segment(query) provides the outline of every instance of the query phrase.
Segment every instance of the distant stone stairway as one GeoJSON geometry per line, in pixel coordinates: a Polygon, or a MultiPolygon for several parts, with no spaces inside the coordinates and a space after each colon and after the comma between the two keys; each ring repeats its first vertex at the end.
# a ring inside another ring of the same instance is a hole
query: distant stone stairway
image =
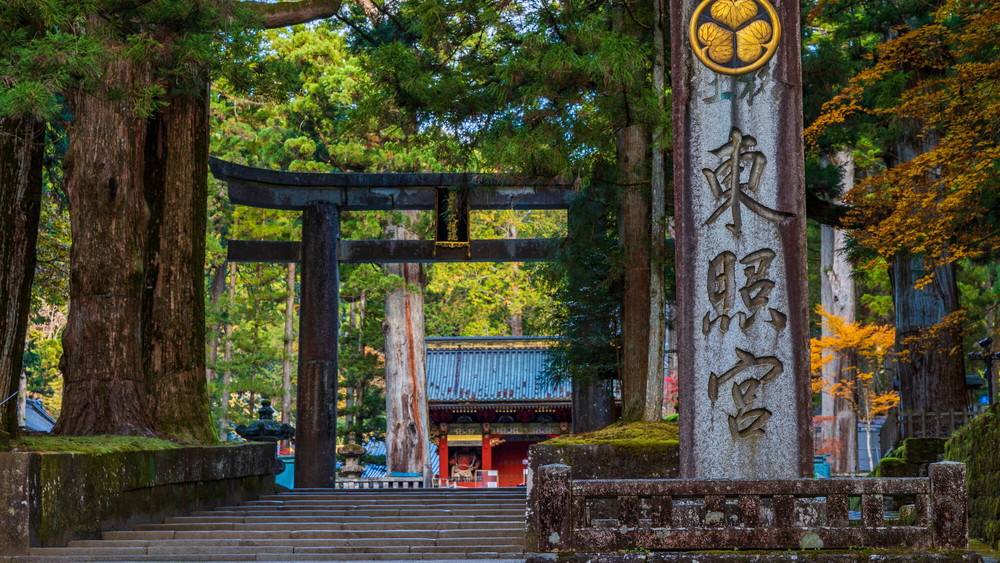
{"type": "Polygon", "coordinates": [[[436,489],[351,491],[322,489],[298,489],[291,492],[265,496],[257,500],[183,517],[168,518],[163,524],[138,525],[134,531],[104,532],[102,540],[73,541],[65,548],[32,548],[29,556],[9,558],[11,562],[126,561],[314,561],[502,559],[524,559],[525,496],[524,489],[436,489]]]}

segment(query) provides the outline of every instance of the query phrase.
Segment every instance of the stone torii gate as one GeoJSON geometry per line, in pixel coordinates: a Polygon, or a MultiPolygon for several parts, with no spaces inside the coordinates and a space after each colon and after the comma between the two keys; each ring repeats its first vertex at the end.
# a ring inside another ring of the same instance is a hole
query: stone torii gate
{"type": "Polygon", "coordinates": [[[396,263],[493,261],[523,262],[549,260],[560,239],[468,240],[468,214],[470,209],[493,210],[509,209],[522,210],[566,209],[572,186],[567,183],[528,181],[501,175],[465,173],[296,173],[249,167],[211,158],[210,165],[215,178],[226,181],[231,202],[241,206],[302,211],[302,242],[230,240],[227,259],[234,262],[301,262],[301,278],[295,481],[298,488],[329,488],[335,485],[339,268],[339,262],[396,263]],[[439,226],[436,240],[340,240],[339,212],[376,210],[437,210],[439,226]]]}

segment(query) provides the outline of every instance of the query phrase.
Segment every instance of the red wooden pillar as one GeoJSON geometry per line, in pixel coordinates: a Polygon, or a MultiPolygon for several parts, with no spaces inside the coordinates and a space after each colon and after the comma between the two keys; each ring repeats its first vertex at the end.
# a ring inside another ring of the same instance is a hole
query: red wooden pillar
{"type": "Polygon", "coordinates": [[[482,463],[481,470],[485,471],[493,469],[492,464],[492,455],[491,434],[485,433],[482,437],[482,463]]]}
{"type": "Polygon", "coordinates": [[[439,428],[440,432],[439,437],[438,451],[439,455],[439,479],[448,479],[450,466],[449,461],[448,436],[448,425],[442,423],[439,428]]]}

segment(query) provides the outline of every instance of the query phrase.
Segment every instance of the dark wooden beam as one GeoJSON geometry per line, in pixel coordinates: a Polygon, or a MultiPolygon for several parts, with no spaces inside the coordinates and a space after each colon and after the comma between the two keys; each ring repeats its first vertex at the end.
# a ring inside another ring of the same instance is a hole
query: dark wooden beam
{"type": "Polygon", "coordinates": [[[519,179],[505,175],[465,173],[312,173],[279,171],[245,166],[213,158],[209,162],[214,176],[228,183],[230,199],[234,204],[273,209],[301,210],[314,203],[328,203],[338,206],[341,211],[362,210],[433,210],[435,206],[435,187],[469,186],[469,201],[471,209],[566,209],[573,189],[573,183],[519,179]]]}
{"type": "MultiPolygon", "coordinates": [[[[339,245],[339,261],[347,263],[415,263],[448,262],[526,262],[551,260],[562,239],[500,239],[496,240],[472,240],[468,251],[464,248],[438,248],[436,254],[434,240],[363,240],[341,241],[339,245]]],[[[300,260],[300,243],[294,242],[229,240],[228,260],[235,262],[271,262],[286,263],[300,260]]]]}

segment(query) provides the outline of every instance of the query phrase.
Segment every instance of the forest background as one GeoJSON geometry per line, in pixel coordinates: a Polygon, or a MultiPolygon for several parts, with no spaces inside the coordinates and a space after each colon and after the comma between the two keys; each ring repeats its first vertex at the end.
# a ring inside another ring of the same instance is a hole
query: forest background
{"type": "MultiPolygon", "coordinates": [[[[341,5],[335,16],[305,25],[267,29],[246,22],[198,34],[199,69],[212,72],[210,152],[216,157],[253,166],[296,171],[491,171],[576,180],[582,188],[573,240],[552,265],[520,264],[434,265],[425,276],[427,336],[559,335],[569,342],[555,364],[576,376],[621,377],[626,344],[622,338],[629,267],[623,209],[652,208],[650,181],[670,177],[669,86],[662,86],[668,57],[662,22],[670,16],[662,3],[403,0],[383,3],[365,0],[341,5]],[[622,156],[637,149],[644,171],[632,178],[622,156]],[[638,148],[623,141],[630,130],[644,139],[638,148]]],[[[810,217],[811,301],[821,302],[820,222],[847,228],[859,325],[896,325],[896,361],[907,362],[903,349],[934,349],[964,373],[963,358],[987,334],[997,334],[1000,269],[996,258],[999,109],[993,94],[1000,78],[995,31],[1000,20],[1000,3],[805,1],[802,25],[810,217]],[[930,273],[954,279],[953,305],[917,331],[901,326],[902,304],[930,273]],[[848,161],[855,180],[844,185],[848,161]]],[[[220,182],[209,182],[204,268],[208,395],[213,399],[213,424],[221,432],[252,417],[262,397],[273,399],[283,419],[293,420],[297,278],[293,266],[226,263],[227,239],[299,240],[299,218],[293,214],[231,206],[220,182]]],[[[27,392],[58,416],[62,398],[62,334],[67,325],[71,232],[63,159],[73,118],[62,91],[76,79],[42,67],[60,64],[84,76],[95,53],[46,27],[25,25],[26,0],[3,7],[0,115],[44,120],[45,157],[36,269],[22,373],[27,392]]],[[[346,425],[363,433],[384,432],[384,300],[403,280],[374,265],[351,265],[342,267],[341,387],[346,425]]],[[[475,212],[472,238],[566,236],[567,214],[547,212],[475,212]]],[[[343,217],[343,238],[380,238],[398,224],[427,237],[430,217],[357,213],[343,217]]],[[[94,9],[68,1],[49,3],[51,21],[94,9]]],[[[669,299],[673,282],[668,251],[652,262],[664,275],[658,290],[669,299]]],[[[152,114],[171,102],[164,88],[144,92],[152,114]]],[[[895,365],[885,364],[879,386],[891,390],[895,365]]],[[[189,3],[153,2],[166,12],[189,3]]],[[[133,49],[155,51],[155,37],[133,49]]],[[[823,332],[817,312],[813,334],[823,332]]]]}

